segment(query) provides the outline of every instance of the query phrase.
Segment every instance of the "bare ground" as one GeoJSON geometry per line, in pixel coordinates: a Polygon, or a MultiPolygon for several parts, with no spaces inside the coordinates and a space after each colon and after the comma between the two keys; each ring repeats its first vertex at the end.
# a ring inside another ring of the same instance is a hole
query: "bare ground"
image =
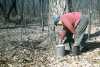
{"type": "Polygon", "coordinates": [[[24,28],[8,29],[1,29],[0,34],[0,67],[100,67],[100,41],[95,40],[98,39],[99,35],[99,33],[97,37],[93,35],[95,35],[96,34],[97,36],[96,32],[91,35],[91,41],[88,41],[87,43],[89,47],[89,50],[88,50],[84,52],[82,52],[82,54],[78,56],[71,56],[68,54],[62,58],[63,57],[56,57],[54,54],[54,50],[48,36],[48,32],[46,29],[43,33],[41,30],[41,27],[34,27],[30,28],[24,28]],[[96,38],[93,38],[94,37],[96,38]]]}

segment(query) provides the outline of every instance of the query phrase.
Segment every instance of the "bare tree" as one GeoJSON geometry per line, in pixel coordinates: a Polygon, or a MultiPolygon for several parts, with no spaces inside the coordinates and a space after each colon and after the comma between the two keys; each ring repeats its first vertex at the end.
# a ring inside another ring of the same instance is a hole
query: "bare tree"
{"type": "Polygon", "coordinates": [[[68,0],[68,11],[71,12],[73,11],[72,0],[68,0]]]}
{"type": "Polygon", "coordinates": [[[5,18],[9,19],[10,15],[14,8],[16,15],[17,13],[17,11],[16,0],[12,0],[12,4],[7,14],[7,17],[5,18]]]}

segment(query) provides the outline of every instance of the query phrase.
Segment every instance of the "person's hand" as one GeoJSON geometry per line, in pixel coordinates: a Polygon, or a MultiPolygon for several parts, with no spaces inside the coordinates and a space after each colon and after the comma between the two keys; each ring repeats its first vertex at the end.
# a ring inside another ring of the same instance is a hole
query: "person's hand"
{"type": "Polygon", "coordinates": [[[65,40],[59,39],[59,44],[63,44],[65,40]]]}
{"type": "Polygon", "coordinates": [[[61,40],[65,40],[64,39],[66,35],[66,32],[63,30],[62,30],[58,32],[58,34],[61,40]]]}

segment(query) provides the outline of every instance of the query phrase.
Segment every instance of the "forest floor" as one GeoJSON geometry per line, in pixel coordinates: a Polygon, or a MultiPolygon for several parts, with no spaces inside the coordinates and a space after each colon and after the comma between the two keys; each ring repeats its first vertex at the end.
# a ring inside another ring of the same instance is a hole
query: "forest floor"
{"type": "Polygon", "coordinates": [[[41,29],[41,27],[33,26],[35,27],[20,28],[4,29],[0,29],[0,67],[100,67],[100,43],[99,38],[100,40],[100,34],[99,29],[97,32],[96,29],[92,29],[91,33],[92,33],[90,40],[90,41],[87,42],[87,43],[89,47],[90,48],[86,51],[81,53],[80,55],[76,56],[71,56],[68,54],[67,54],[63,57],[58,57],[54,55],[54,50],[53,46],[55,45],[50,45],[53,43],[51,43],[49,38],[48,36],[48,32],[47,28],[44,29],[46,30],[42,32],[41,29]]]}

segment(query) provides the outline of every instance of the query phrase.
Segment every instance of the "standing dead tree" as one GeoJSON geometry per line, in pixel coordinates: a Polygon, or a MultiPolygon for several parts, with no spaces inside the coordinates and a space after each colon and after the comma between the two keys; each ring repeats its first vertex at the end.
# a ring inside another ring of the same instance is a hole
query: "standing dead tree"
{"type": "Polygon", "coordinates": [[[9,19],[10,15],[14,8],[15,11],[15,14],[17,14],[17,11],[16,0],[12,0],[12,4],[7,14],[6,20],[7,19],[9,19]]]}
{"type": "Polygon", "coordinates": [[[68,0],[67,5],[68,3],[68,11],[71,12],[73,11],[72,0],[68,0]]]}
{"type": "Polygon", "coordinates": [[[0,13],[4,15],[5,13],[4,8],[4,4],[3,6],[2,1],[0,1],[0,6],[1,12],[0,13]]]}
{"type": "Polygon", "coordinates": [[[1,10],[4,10],[4,8],[1,2],[0,1],[0,6],[1,10]]]}

